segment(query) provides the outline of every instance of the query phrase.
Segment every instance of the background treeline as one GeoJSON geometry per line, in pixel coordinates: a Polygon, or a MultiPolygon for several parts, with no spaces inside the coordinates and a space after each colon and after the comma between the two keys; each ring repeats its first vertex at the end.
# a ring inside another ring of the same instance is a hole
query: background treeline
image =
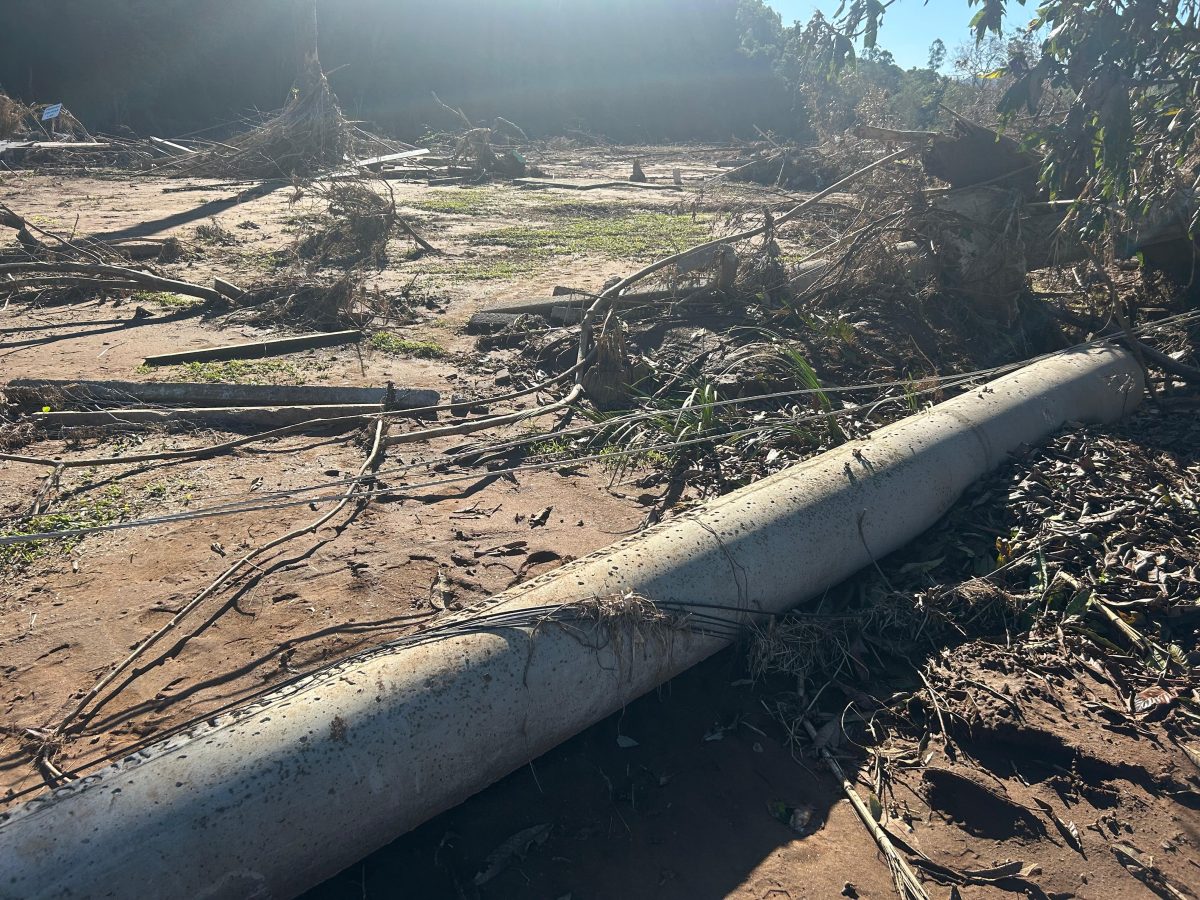
{"type": "MultiPolygon", "coordinates": [[[[930,125],[948,89],[960,86],[926,68],[904,71],[878,50],[859,62],[857,80],[843,81],[834,97],[811,66],[810,24],[788,28],[759,0],[364,0],[316,0],[321,58],[345,111],[379,131],[410,139],[457,123],[430,99],[432,90],[476,120],[503,115],[536,136],[582,131],[622,141],[753,138],[755,126],[801,141],[869,113],[877,124],[930,125]]],[[[6,0],[0,8],[0,87],[26,102],[63,102],[93,130],[181,134],[281,106],[293,82],[311,21],[312,0],[6,0]]]]}

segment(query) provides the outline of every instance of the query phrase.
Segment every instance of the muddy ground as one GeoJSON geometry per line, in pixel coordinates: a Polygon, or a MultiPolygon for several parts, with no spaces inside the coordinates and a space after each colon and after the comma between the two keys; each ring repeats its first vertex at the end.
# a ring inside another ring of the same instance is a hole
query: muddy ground
{"type": "MultiPolygon", "coordinates": [[[[670,488],[649,458],[628,469],[599,464],[502,475],[423,470],[464,439],[446,438],[393,450],[379,475],[386,492],[350,518],[286,545],[248,577],[198,610],[61,741],[44,738],[91,685],[247,549],[320,516],[329,501],[108,532],[5,557],[0,594],[0,798],[16,804],[55,780],[267,690],[274,684],[395,636],[639,529],[670,488]]],[[[1139,463],[1110,473],[1167,484],[1178,531],[1159,570],[1192,574],[1160,582],[1183,658],[1156,680],[1110,625],[1090,623],[1123,656],[1119,675],[1057,632],[1007,613],[916,640],[904,616],[838,637],[849,668],[810,686],[832,685],[812,713],[820,726],[842,706],[856,709],[844,734],[830,744],[897,839],[910,846],[932,897],[1199,897],[1197,788],[1195,673],[1196,429],[1160,426],[1179,412],[1163,406],[1135,426],[1097,438],[1119,442],[1139,463]],[[1173,698],[1147,715],[1130,711],[1130,697],[1150,685],[1166,685],[1173,698]],[[897,645],[875,644],[894,623],[897,645]]],[[[809,673],[771,671],[762,656],[780,635],[747,640],[314,890],[312,897],[893,897],[889,868],[789,713],[809,673]],[[488,857],[527,828],[519,852],[488,857]]],[[[744,210],[794,200],[770,188],[718,184],[714,154],[698,148],[610,148],[545,154],[536,161],[553,177],[625,177],[635,156],[651,179],[666,184],[678,168],[688,190],[527,191],[506,183],[454,188],[390,182],[399,212],[445,254],[416,257],[402,233],[390,237],[385,267],[363,271],[364,285],[395,300],[384,340],[251,362],[146,370],[141,360],[154,353],[249,340],[284,332],[198,314],[177,297],[116,293],[69,304],[12,302],[0,314],[0,378],[109,378],[435,388],[445,399],[485,397],[539,380],[516,349],[480,351],[464,326],[474,312],[507,302],[545,297],[559,284],[593,291],[651,259],[732,228],[744,210]]],[[[296,269],[293,246],[324,208],[315,196],[287,185],[250,200],[214,181],[22,171],[0,175],[0,199],[43,228],[88,235],[179,237],[186,253],[163,272],[206,284],[215,274],[247,287],[296,269]]],[[[323,499],[363,464],[366,434],[291,436],[205,461],[67,470],[51,512],[83,525],[105,525],[326,484],[323,499]]],[[[979,488],[938,528],[880,567],[893,606],[907,609],[978,586],[962,576],[985,555],[994,569],[1017,529],[1053,515],[1015,489],[1047,464],[1031,456],[979,488]],[[970,535],[971,556],[944,550],[947,531],[970,535]]],[[[75,458],[204,445],[232,436],[211,429],[63,437],[8,426],[5,443],[24,455],[75,458]]],[[[799,260],[828,241],[830,210],[853,208],[858,198],[837,197],[778,240],[784,259],[799,260]]],[[[7,522],[27,512],[46,470],[0,462],[0,504],[7,522]]],[[[991,585],[1011,611],[1033,590],[1027,563],[1010,567],[1022,580],[991,585]]],[[[937,334],[923,323],[903,335],[915,358],[936,355],[937,334]]],[[[1115,546],[1075,543],[1071,559],[1104,561],[1115,546]]],[[[551,393],[489,406],[497,414],[548,402],[551,393]]],[[[851,605],[881,588],[859,579],[842,599],[851,605]]],[[[866,359],[862,370],[875,379],[904,364],[866,359]]],[[[1055,445],[1066,458],[1090,458],[1065,435],[1055,445]]],[[[1054,596],[1043,559],[1036,592],[1054,596]]],[[[1164,553],[1164,546],[1140,547],[1135,564],[1164,553]]],[[[697,488],[672,499],[676,510],[702,493],[697,488]]],[[[1072,483],[1060,472],[1046,490],[1072,483]]]]}

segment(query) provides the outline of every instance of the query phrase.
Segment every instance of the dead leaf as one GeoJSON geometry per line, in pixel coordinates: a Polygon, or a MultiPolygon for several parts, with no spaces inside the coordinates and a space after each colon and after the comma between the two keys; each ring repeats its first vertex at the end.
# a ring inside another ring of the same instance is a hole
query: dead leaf
{"type": "Polygon", "coordinates": [[[1052,820],[1060,833],[1072,848],[1086,859],[1087,855],[1083,847],[1081,835],[1073,821],[1061,819],[1049,803],[1035,796],[1034,801],[1052,820]]]}
{"type": "Polygon", "coordinates": [[[1133,711],[1139,714],[1148,713],[1159,707],[1168,705],[1174,700],[1174,696],[1169,690],[1157,685],[1142,689],[1133,699],[1132,704],[1133,711]]]}
{"type": "Polygon", "coordinates": [[[874,791],[871,791],[868,798],[870,811],[873,819],[878,823],[882,822],[883,818],[883,807],[881,801],[874,791]]]}
{"type": "Polygon", "coordinates": [[[473,882],[477,886],[482,886],[504,870],[514,857],[524,858],[533,844],[543,844],[549,836],[552,827],[548,822],[521,830],[502,842],[486,859],[486,867],[474,876],[473,882]]]}

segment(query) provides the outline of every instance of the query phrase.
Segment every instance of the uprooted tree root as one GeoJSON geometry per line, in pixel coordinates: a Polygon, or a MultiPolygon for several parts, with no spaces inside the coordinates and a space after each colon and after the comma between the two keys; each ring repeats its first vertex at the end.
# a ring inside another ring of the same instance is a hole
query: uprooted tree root
{"type": "Polygon", "coordinates": [[[315,217],[315,222],[294,244],[294,253],[309,265],[349,268],[366,264],[382,269],[387,263],[387,244],[394,230],[399,229],[418,245],[414,255],[427,252],[436,254],[440,252],[420,236],[398,212],[391,186],[385,179],[382,183],[389,193],[386,199],[374,188],[371,179],[364,177],[360,179],[336,181],[329,185],[310,184],[308,189],[327,202],[326,210],[315,217]]]}
{"type": "Polygon", "coordinates": [[[357,129],[344,117],[314,50],[307,54],[302,72],[286,105],[275,115],[251,130],[205,150],[166,164],[179,175],[227,178],[271,178],[312,177],[345,164],[346,159],[360,149],[393,151],[394,147],[357,129]]]}

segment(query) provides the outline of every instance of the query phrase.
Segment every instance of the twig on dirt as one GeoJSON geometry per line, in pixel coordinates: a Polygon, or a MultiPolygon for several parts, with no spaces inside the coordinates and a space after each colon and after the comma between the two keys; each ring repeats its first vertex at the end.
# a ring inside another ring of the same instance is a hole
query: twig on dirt
{"type": "Polygon", "coordinates": [[[450,106],[440,99],[436,92],[430,91],[435,102],[448,111],[453,114],[463,122],[465,127],[469,130],[475,129],[476,127],[465,114],[461,109],[450,106]]]}
{"type": "Polygon", "coordinates": [[[395,218],[395,223],[410,237],[414,240],[422,250],[434,255],[442,255],[442,251],[432,245],[417,233],[413,227],[401,216],[397,214],[395,218]]]}
{"type": "Polygon", "coordinates": [[[74,255],[90,258],[97,263],[102,263],[103,259],[99,254],[89,249],[82,247],[70,240],[28,221],[5,204],[0,204],[0,225],[7,225],[27,234],[29,230],[35,231],[58,242],[68,249],[74,255]]]}
{"type": "Polygon", "coordinates": [[[563,398],[547,405],[511,414],[472,420],[460,423],[400,434],[387,439],[387,447],[447,436],[463,435],[490,428],[516,423],[555,412],[570,405],[583,395],[584,390],[582,384],[575,384],[563,398]]]}
{"type": "Polygon", "coordinates": [[[39,515],[44,512],[49,505],[51,495],[57,490],[60,484],[62,475],[65,470],[65,466],[57,465],[49,475],[45,476],[36,494],[27,516],[31,517],[39,515]]]}
{"type": "Polygon", "coordinates": [[[930,694],[931,701],[936,714],[943,739],[949,741],[950,737],[942,715],[941,706],[938,701],[937,693],[928,680],[924,672],[922,667],[918,667],[917,672],[921,680],[930,694]]]}
{"type": "Polygon", "coordinates": [[[1191,900],[1195,895],[1181,891],[1168,882],[1161,871],[1153,863],[1143,858],[1141,853],[1129,844],[1117,843],[1110,846],[1114,854],[1126,869],[1160,896],[1165,895],[1175,900],[1191,900]]]}
{"type": "MultiPolygon", "coordinates": [[[[929,900],[928,894],[908,863],[896,849],[888,835],[862,800],[835,757],[823,745],[818,752],[830,770],[840,782],[844,793],[862,822],[872,836],[888,863],[897,892],[905,900],[929,900]]],[[[810,738],[815,742],[818,738],[818,732],[806,718],[801,721],[810,738]]]]}
{"type": "Polygon", "coordinates": [[[1136,345],[1137,350],[1147,360],[1163,370],[1193,384],[1200,384],[1200,369],[1182,363],[1146,344],[1135,339],[1130,346],[1136,345]]]}
{"type": "MultiPolygon", "coordinates": [[[[308,524],[269,541],[250,551],[234,563],[184,606],[165,624],[137,645],[134,650],[96,683],[63,718],[55,727],[52,734],[59,737],[81,715],[88,705],[151,647],[176,628],[186,616],[228,582],[247,565],[254,565],[253,560],[275,548],[298,537],[316,532],[345,508],[370,477],[368,473],[377,468],[386,451],[384,436],[388,422],[381,416],[377,421],[371,450],[359,471],[351,488],[334,508],[308,524]]],[[[135,678],[141,671],[134,671],[135,678]]]]}

